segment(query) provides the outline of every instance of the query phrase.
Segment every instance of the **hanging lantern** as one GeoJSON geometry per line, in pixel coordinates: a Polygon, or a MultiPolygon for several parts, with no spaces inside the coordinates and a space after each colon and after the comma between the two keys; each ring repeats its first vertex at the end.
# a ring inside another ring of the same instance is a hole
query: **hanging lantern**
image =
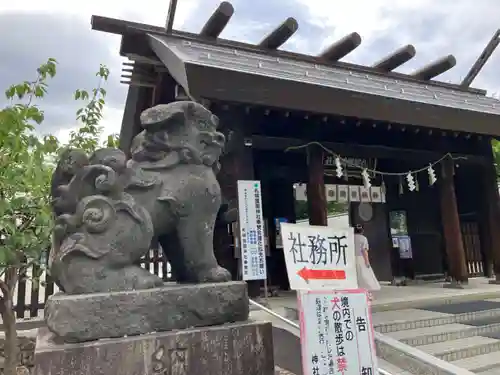
{"type": "Polygon", "coordinates": [[[429,184],[430,186],[434,185],[434,184],[437,180],[437,178],[434,170],[432,165],[430,163],[429,166],[427,170],[429,179],[429,184]]]}
{"type": "Polygon", "coordinates": [[[406,178],[408,186],[409,191],[414,191],[416,188],[416,186],[414,178],[411,172],[408,172],[406,176],[406,178]]]}
{"type": "Polygon", "coordinates": [[[363,183],[364,187],[368,189],[369,188],[371,187],[371,183],[369,174],[366,168],[364,168],[361,174],[361,175],[363,179],[363,183]]]}
{"type": "Polygon", "coordinates": [[[340,158],[338,156],[335,158],[336,174],[337,178],[341,178],[343,176],[343,172],[340,158]]]}

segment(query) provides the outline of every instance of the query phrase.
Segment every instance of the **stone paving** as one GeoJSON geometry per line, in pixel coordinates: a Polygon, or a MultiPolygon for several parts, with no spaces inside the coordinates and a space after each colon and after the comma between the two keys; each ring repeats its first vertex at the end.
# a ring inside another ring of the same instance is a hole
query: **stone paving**
{"type": "Polygon", "coordinates": [[[491,299],[472,302],[460,302],[438,306],[428,306],[417,309],[411,309],[374,313],[374,319],[377,325],[376,329],[383,332],[388,329],[387,335],[443,360],[481,375],[500,374],[500,308],[499,299],[491,299]],[[440,319],[446,322],[443,324],[439,324],[440,319]],[[413,324],[409,330],[407,324],[413,324]]]}
{"type": "MultiPolygon", "coordinates": [[[[495,298],[500,299],[500,285],[493,285],[488,283],[489,279],[483,277],[470,279],[468,286],[463,289],[443,288],[443,283],[429,283],[417,285],[401,286],[392,286],[385,282],[381,283],[383,288],[379,291],[374,293],[375,299],[373,303],[373,308],[374,312],[378,312],[386,310],[399,310],[407,308],[419,307],[424,303],[431,304],[433,303],[441,305],[448,303],[454,300],[459,300],[463,301],[470,300],[487,299],[498,302],[495,298]]],[[[296,307],[296,296],[295,292],[280,292],[278,297],[268,298],[271,308],[296,307]]]]}
{"type": "MultiPolygon", "coordinates": [[[[386,334],[392,337],[433,355],[437,355],[459,366],[471,369],[484,369],[477,374],[486,375],[500,374],[500,368],[487,368],[500,362],[500,285],[489,285],[486,278],[471,279],[468,289],[453,289],[443,288],[441,283],[396,287],[385,284],[379,292],[375,293],[375,300],[373,304],[373,320],[375,325],[379,325],[401,321],[412,322],[445,319],[452,320],[445,324],[394,331],[386,334]],[[451,321],[465,314],[475,314],[477,319],[451,321]],[[492,312],[499,311],[498,315],[491,315],[488,311],[492,312]],[[453,360],[456,355],[463,358],[453,360]]],[[[295,360],[300,357],[298,346],[299,330],[262,311],[253,311],[251,315],[252,319],[272,321],[276,352],[276,375],[302,375],[301,363],[295,360]],[[287,336],[283,331],[290,332],[293,336],[287,336]],[[289,360],[293,352],[294,361],[289,360]]],[[[282,315],[286,315],[286,309],[296,309],[296,294],[292,292],[281,292],[278,297],[269,298],[268,303],[270,308],[282,315]]],[[[394,375],[412,375],[380,359],[379,366],[394,375]]]]}

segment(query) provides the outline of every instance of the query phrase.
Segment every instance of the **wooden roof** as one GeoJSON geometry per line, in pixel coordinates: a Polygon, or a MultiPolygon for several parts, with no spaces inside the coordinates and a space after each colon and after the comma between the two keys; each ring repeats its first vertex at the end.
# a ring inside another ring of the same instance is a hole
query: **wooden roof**
{"type": "Polygon", "coordinates": [[[500,135],[500,101],[485,96],[485,91],[469,88],[467,84],[452,84],[435,81],[431,79],[456,65],[456,59],[451,55],[445,56],[409,75],[393,72],[395,68],[410,60],[415,54],[415,48],[410,45],[401,48],[370,66],[362,66],[338,61],[360,45],[361,37],[356,33],[352,33],[332,45],[316,56],[310,56],[278,50],[299,28],[294,18],[288,18],[257,45],[225,40],[218,38],[235,10],[229,2],[222,2],[198,35],[155,26],[96,16],[92,17],[92,29],[123,35],[120,53],[137,63],[164,66],[177,82],[192,97],[260,105],[307,112],[339,115],[485,134],[500,135]]]}

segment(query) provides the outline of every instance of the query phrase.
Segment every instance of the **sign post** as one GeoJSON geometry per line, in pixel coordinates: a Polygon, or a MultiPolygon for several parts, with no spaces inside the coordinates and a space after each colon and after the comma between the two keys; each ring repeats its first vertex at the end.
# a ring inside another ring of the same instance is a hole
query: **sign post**
{"type": "Polygon", "coordinates": [[[337,375],[374,375],[378,374],[370,308],[366,293],[361,290],[352,290],[350,291],[309,291],[301,293],[299,301],[301,320],[301,338],[304,375],[321,375],[326,374],[337,375]]]}
{"type": "Polygon", "coordinates": [[[370,307],[366,291],[358,289],[353,228],[336,228],[320,226],[309,226],[284,223],[281,225],[284,255],[291,289],[297,290],[301,333],[302,359],[304,375],[373,375],[378,374],[370,307]]]}
{"type": "Polygon", "coordinates": [[[264,280],[265,296],[267,300],[267,277],[266,258],[264,236],[264,222],[262,210],[261,189],[260,181],[254,181],[238,180],[238,186],[239,227],[240,233],[241,263],[242,279],[246,281],[251,280],[264,280]]]}

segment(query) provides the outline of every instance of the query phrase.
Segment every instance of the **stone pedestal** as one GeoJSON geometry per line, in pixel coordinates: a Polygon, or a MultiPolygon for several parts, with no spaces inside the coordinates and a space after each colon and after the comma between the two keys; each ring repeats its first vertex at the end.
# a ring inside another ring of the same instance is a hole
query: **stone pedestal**
{"type": "Polygon", "coordinates": [[[114,339],[104,339],[98,341],[74,344],[67,343],[57,344],[53,333],[45,328],[39,330],[35,354],[35,375],[209,375],[274,375],[272,324],[248,321],[209,327],[197,328],[114,339]]]}
{"type": "Polygon", "coordinates": [[[186,285],[170,284],[160,288],[134,291],[77,295],[56,294],[48,299],[45,309],[45,317],[48,328],[57,335],[61,342],[79,342],[136,335],[197,327],[203,327],[248,320],[249,306],[246,283],[239,281],[225,283],[186,285]]]}

